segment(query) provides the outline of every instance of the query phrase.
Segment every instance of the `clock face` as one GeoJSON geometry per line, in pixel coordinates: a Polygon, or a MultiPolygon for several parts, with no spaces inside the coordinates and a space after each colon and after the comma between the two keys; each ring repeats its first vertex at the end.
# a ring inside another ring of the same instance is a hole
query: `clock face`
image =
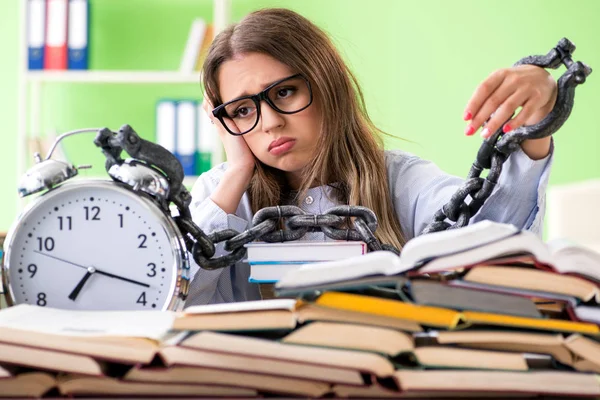
{"type": "Polygon", "coordinates": [[[24,303],[58,308],[96,310],[166,310],[178,287],[183,265],[188,265],[182,260],[180,242],[176,239],[169,221],[153,203],[112,182],[104,181],[75,181],[58,188],[35,200],[34,205],[25,213],[11,233],[6,258],[10,293],[14,303],[24,303]]]}

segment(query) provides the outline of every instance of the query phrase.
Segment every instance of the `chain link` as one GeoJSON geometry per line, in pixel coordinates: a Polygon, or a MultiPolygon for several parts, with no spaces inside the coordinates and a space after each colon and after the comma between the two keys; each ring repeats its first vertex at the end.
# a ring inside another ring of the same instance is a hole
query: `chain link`
{"type": "Polygon", "coordinates": [[[263,208],[256,213],[252,221],[253,227],[241,233],[231,229],[214,232],[206,236],[202,231],[191,219],[178,217],[176,221],[185,238],[186,245],[196,262],[204,269],[212,270],[227,267],[243,259],[246,255],[245,245],[256,240],[260,240],[268,242],[283,242],[297,240],[304,236],[307,232],[322,232],[327,236],[335,240],[342,240],[365,241],[370,251],[381,250],[392,251],[399,255],[399,250],[392,246],[386,244],[382,245],[373,233],[377,228],[377,220],[375,214],[370,209],[360,206],[335,206],[319,216],[308,214],[299,207],[287,205],[263,208]],[[223,249],[230,253],[214,258],[215,246],[223,242],[223,249]]]}
{"type": "Polygon", "coordinates": [[[478,152],[477,157],[470,170],[467,179],[446,204],[435,213],[433,220],[420,234],[459,228],[467,225],[472,217],[477,213],[492,193],[494,188],[498,182],[504,163],[510,154],[517,150],[523,140],[543,138],[551,135],[559,129],[566,121],[573,107],[575,86],[585,82],[587,76],[591,73],[591,69],[581,62],[573,62],[571,57],[576,46],[564,37],[546,56],[532,56],[521,59],[515,65],[531,64],[546,68],[555,69],[564,64],[568,70],[558,79],[558,93],[556,103],[552,111],[540,122],[534,125],[520,127],[505,134],[499,129],[488,139],[483,142],[478,152]],[[481,174],[485,169],[489,169],[487,176],[482,179],[481,174]]]}

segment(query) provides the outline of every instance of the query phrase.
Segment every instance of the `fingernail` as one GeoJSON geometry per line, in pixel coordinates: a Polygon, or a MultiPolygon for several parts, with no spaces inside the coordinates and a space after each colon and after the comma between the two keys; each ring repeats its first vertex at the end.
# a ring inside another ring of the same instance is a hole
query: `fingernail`
{"type": "Polygon", "coordinates": [[[512,130],[511,126],[509,124],[505,124],[503,128],[503,132],[506,133],[512,130]]]}
{"type": "Polygon", "coordinates": [[[481,131],[481,135],[483,138],[487,138],[490,134],[490,132],[488,128],[487,127],[485,128],[481,131]]]}
{"type": "Polygon", "coordinates": [[[470,123],[465,129],[464,133],[468,136],[473,135],[475,131],[475,129],[470,123]]]}
{"type": "Polygon", "coordinates": [[[463,120],[468,121],[472,119],[472,115],[469,111],[465,111],[463,115],[463,120]]]}

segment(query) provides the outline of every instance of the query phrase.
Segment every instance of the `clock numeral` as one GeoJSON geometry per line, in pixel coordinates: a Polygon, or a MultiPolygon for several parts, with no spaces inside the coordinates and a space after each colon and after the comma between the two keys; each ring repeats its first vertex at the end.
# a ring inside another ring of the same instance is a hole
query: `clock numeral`
{"type": "Polygon", "coordinates": [[[72,230],[72,217],[70,216],[64,217],[60,216],[58,217],[59,223],[59,227],[61,231],[62,231],[64,227],[67,230],[72,230]]]}
{"type": "Polygon", "coordinates": [[[138,234],[138,239],[141,239],[141,241],[138,247],[139,248],[147,248],[146,244],[147,236],[144,234],[140,234],[139,236],[138,234]]]}
{"type": "Polygon", "coordinates": [[[123,214],[118,214],[120,224],[120,228],[123,228],[124,224],[124,218],[123,214]]]}
{"type": "Polygon", "coordinates": [[[156,268],[156,264],[154,263],[148,263],[148,265],[146,266],[150,267],[151,271],[146,274],[149,277],[153,277],[157,275],[156,268]]]}
{"type": "Polygon", "coordinates": [[[86,220],[90,220],[90,219],[95,221],[100,220],[99,213],[100,215],[100,207],[96,206],[90,207],[84,206],[85,214],[85,218],[86,220]]]}
{"type": "Polygon", "coordinates": [[[31,264],[29,265],[28,265],[27,269],[30,274],[30,278],[33,278],[37,271],[37,266],[35,264],[31,264]]]}
{"type": "Polygon", "coordinates": [[[55,245],[54,239],[51,237],[44,238],[40,237],[37,237],[39,251],[44,251],[42,250],[51,251],[54,249],[55,245]]]}
{"type": "Polygon", "coordinates": [[[42,307],[47,305],[46,296],[46,294],[42,292],[39,292],[37,296],[37,305],[42,307]]]}
{"type": "Polygon", "coordinates": [[[147,302],[146,298],[146,294],[147,293],[143,292],[142,293],[138,299],[137,299],[136,303],[142,304],[142,305],[146,306],[147,302]]]}

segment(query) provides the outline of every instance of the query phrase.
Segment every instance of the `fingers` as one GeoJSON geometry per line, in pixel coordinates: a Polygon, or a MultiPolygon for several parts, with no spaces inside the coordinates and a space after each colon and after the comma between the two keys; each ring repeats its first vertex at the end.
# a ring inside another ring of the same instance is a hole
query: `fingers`
{"type": "Polygon", "coordinates": [[[531,66],[519,66],[495,71],[478,86],[465,108],[463,119],[470,122],[465,129],[465,134],[469,136],[474,134],[479,128],[485,124],[481,134],[485,138],[489,137],[501,127],[505,133],[524,125],[531,125],[538,122],[545,117],[552,108],[556,100],[555,82],[547,72],[537,67],[531,66]],[[522,107],[521,111],[513,118],[515,111],[522,107]]]}
{"type": "MultiPolygon", "coordinates": [[[[505,70],[498,70],[493,73],[483,82],[478,86],[468,102],[463,115],[463,119],[466,121],[470,120],[479,113],[481,108],[491,94],[495,92],[498,87],[503,83],[506,74],[505,70]]],[[[472,127],[475,129],[471,134],[482,124],[472,127]]]]}
{"type": "MultiPolygon", "coordinates": [[[[503,132],[506,133],[510,131],[518,128],[526,124],[535,114],[541,112],[536,106],[535,100],[530,99],[526,101],[519,113],[513,118],[505,123],[503,127],[503,132]]],[[[542,114],[545,115],[545,113],[542,114]]]]}
{"type": "MultiPolygon", "coordinates": [[[[491,107],[496,107],[496,109],[489,117],[489,119],[481,132],[482,138],[487,138],[496,132],[499,128],[503,128],[503,132],[506,132],[515,128],[514,122],[509,121],[515,112],[519,107],[523,106],[523,110],[525,110],[525,105],[528,100],[527,93],[522,91],[517,91],[511,95],[499,105],[492,103],[491,107]]],[[[525,112],[529,112],[530,107],[528,106],[525,112]]]]}

